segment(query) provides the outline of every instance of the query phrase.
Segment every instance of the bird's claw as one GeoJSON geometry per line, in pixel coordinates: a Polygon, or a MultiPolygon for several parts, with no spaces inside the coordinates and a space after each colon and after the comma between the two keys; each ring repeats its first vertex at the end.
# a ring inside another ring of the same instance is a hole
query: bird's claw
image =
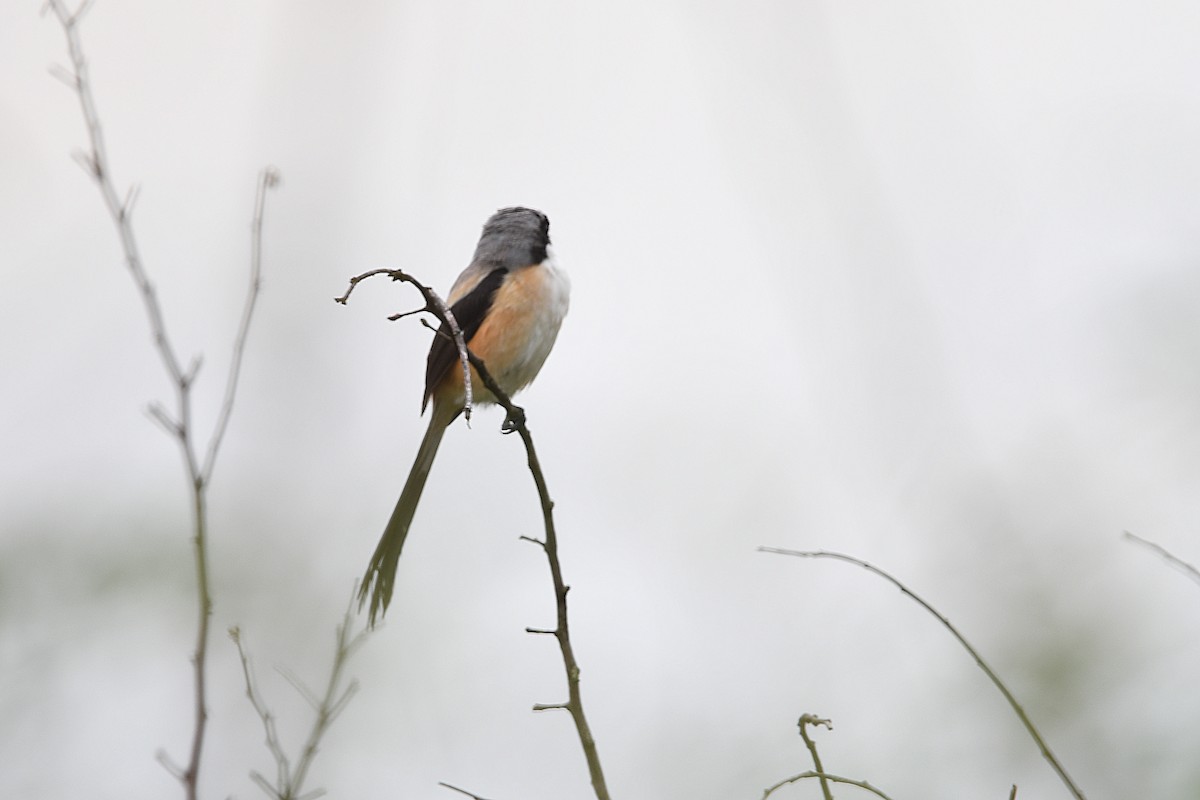
{"type": "Polygon", "coordinates": [[[508,414],[504,422],[501,427],[501,434],[510,434],[518,430],[519,427],[524,425],[525,421],[525,414],[523,409],[514,405],[512,409],[508,414]]]}

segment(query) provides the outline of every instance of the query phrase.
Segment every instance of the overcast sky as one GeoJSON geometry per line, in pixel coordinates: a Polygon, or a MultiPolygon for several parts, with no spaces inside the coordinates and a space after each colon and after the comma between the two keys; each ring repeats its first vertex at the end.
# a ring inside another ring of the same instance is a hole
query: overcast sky
{"type": "MultiPolygon", "coordinates": [[[[979,798],[1068,796],[993,686],[938,622],[876,577],[844,564],[758,554],[757,545],[847,551],[893,572],[947,615],[1004,677],[1089,798],[1191,798],[1200,793],[1200,586],[1121,534],[1130,530],[1195,563],[1200,556],[1200,17],[1186,2],[740,2],[150,3],[98,0],[81,28],[117,184],[139,186],[134,228],[181,358],[203,353],[195,410],[202,434],[214,421],[247,275],[254,178],[269,163],[283,175],[266,208],[263,287],[233,419],[210,492],[214,622],[204,797],[259,797],[248,771],[274,772],[225,630],[239,624],[291,751],[304,737],[307,709],[275,665],[322,685],[336,625],[392,508],[426,423],[418,416],[429,331],[385,316],[417,305],[413,291],[381,281],[361,285],[347,308],[332,303],[354,273],[400,266],[444,291],[468,261],[484,219],[516,203],[547,212],[558,261],[573,279],[572,309],[540,380],[522,397],[555,501],[586,706],[615,798],[758,798],[765,787],[811,766],[794,724],[805,711],[834,719],[817,738],[828,771],[870,781],[895,798],[979,798]]],[[[189,662],[196,616],[186,488],[178,452],[145,410],[172,397],[101,198],[70,155],[87,141],[76,98],[47,69],[66,60],[62,30],[33,2],[0,6],[0,789],[4,797],[169,797],[178,790],[154,753],[185,761],[192,715],[189,662]]],[[[484,410],[448,433],[412,529],[390,615],[349,666],[362,689],[326,738],[311,780],[335,797],[452,797],[439,780],[497,799],[587,797],[587,773],[566,714],[528,710],[566,697],[554,642],[523,631],[552,625],[553,597],[543,557],[518,536],[541,534],[537,500],[517,439],[498,435],[501,414],[484,410]]],[[[812,784],[780,796],[819,797],[812,784]]]]}

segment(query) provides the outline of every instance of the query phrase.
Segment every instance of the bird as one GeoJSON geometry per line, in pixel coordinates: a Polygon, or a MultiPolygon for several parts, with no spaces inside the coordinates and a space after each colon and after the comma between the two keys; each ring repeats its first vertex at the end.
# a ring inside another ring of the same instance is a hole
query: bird
{"type": "MultiPolygon", "coordinates": [[[[551,351],[569,307],[570,283],[566,274],[555,263],[550,246],[549,219],[544,213],[521,206],[500,209],[485,222],[471,262],[454,282],[446,301],[471,352],[481,360],[499,387],[510,397],[534,381],[551,351]]],[[[397,564],[433,462],[446,429],[464,411],[466,395],[458,350],[443,322],[434,338],[427,359],[422,414],[431,406],[429,423],[402,491],[361,582],[358,595],[360,612],[369,597],[369,624],[372,628],[386,612],[395,586],[397,564]]],[[[472,401],[478,405],[497,402],[471,366],[472,401]]]]}

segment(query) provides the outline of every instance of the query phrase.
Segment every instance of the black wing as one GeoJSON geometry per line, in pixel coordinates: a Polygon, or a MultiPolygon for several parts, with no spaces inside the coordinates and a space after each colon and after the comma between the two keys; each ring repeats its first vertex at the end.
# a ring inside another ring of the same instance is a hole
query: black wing
{"type": "MultiPolygon", "coordinates": [[[[465,341],[469,343],[482,324],[491,308],[496,293],[508,272],[506,268],[497,268],[488,274],[469,292],[452,305],[450,309],[463,334],[465,341]]],[[[435,387],[453,365],[459,362],[459,354],[446,326],[442,325],[435,336],[427,360],[426,385],[422,408],[423,412],[435,387]]]]}

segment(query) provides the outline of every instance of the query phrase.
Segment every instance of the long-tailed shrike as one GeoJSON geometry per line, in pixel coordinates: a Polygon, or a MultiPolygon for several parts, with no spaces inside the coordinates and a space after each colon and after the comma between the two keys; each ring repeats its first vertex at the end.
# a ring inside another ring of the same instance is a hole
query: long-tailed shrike
{"type": "MultiPolygon", "coordinates": [[[[534,380],[551,350],[569,305],[569,280],[554,264],[549,248],[549,219],[539,211],[514,206],[497,211],[485,224],[472,261],[453,284],[447,302],[472,352],[481,359],[499,386],[511,396],[534,380]]],[[[370,595],[370,625],[388,609],[394,586],[398,560],[443,434],[465,407],[465,388],[457,348],[443,331],[435,336],[427,359],[426,382],[422,411],[432,402],[431,420],[402,492],[364,576],[359,593],[360,607],[370,595]]],[[[472,394],[476,404],[496,402],[472,368],[472,394]]]]}

